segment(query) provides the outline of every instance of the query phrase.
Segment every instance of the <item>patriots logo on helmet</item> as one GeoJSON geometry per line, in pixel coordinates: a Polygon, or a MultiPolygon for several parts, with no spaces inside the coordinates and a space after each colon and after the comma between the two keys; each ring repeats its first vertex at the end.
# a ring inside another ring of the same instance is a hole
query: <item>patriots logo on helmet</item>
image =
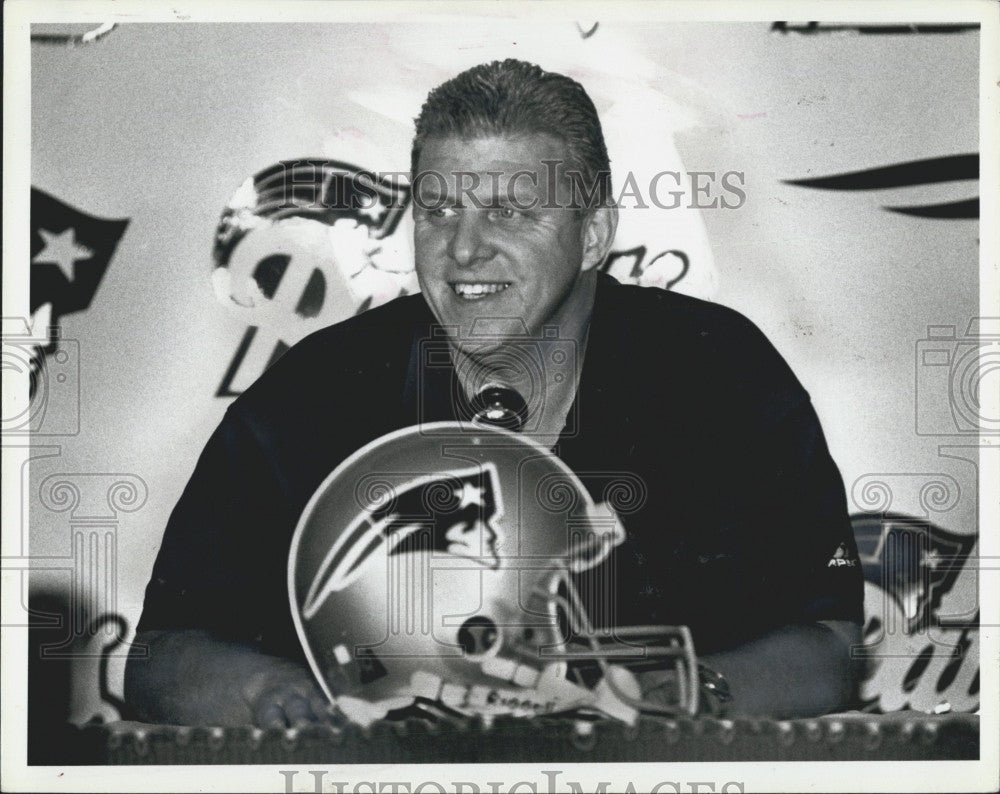
{"type": "Polygon", "coordinates": [[[495,522],[503,515],[497,472],[492,463],[472,468],[417,478],[400,486],[377,489],[380,497],[356,516],[327,553],[311,584],[302,607],[303,618],[314,617],[331,593],[341,591],[362,576],[366,565],[382,557],[375,554],[382,548],[384,557],[409,553],[439,553],[466,558],[486,568],[495,569],[500,565],[496,549],[497,531],[495,522]]]}

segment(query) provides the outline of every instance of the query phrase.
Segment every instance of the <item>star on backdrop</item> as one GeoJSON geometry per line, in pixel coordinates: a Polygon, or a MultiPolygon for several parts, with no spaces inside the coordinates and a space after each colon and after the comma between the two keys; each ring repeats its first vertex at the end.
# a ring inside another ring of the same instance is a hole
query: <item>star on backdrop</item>
{"type": "Polygon", "coordinates": [[[76,242],[74,228],[70,227],[59,233],[49,231],[43,228],[37,229],[44,242],[44,248],[32,258],[32,264],[53,263],[57,265],[68,281],[73,281],[76,261],[89,259],[94,255],[92,250],[76,242]]]}
{"type": "Polygon", "coordinates": [[[87,214],[36,188],[32,188],[30,214],[31,230],[30,307],[32,313],[47,302],[52,304],[51,323],[58,324],[62,315],[85,310],[91,303],[120,240],[130,220],[109,220],[87,214]]]}

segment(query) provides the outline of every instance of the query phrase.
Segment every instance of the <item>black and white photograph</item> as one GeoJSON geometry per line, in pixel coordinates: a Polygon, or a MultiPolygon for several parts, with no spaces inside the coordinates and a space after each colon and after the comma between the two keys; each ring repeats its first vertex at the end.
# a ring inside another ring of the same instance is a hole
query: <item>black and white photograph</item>
{"type": "Polygon", "coordinates": [[[1000,6],[990,0],[852,3],[536,2],[11,2],[4,6],[4,89],[2,717],[4,791],[542,792],[989,791],[1000,785],[998,718],[1000,387],[997,197],[1000,174],[1000,6]]]}

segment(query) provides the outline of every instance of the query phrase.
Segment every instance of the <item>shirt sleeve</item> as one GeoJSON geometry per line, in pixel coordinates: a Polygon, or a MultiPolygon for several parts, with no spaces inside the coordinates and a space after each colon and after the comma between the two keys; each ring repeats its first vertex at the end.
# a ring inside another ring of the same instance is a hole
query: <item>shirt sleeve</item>
{"type": "Polygon", "coordinates": [[[690,604],[686,614],[700,652],[723,650],[782,625],[829,620],[863,621],[863,578],[848,512],[843,481],[826,443],[820,422],[809,396],[779,353],[753,324],[744,319],[726,338],[725,352],[712,360],[712,392],[719,395],[713,406],[713,421],[706,424],[705,458],[698,466],[711,474],[712,492],[697,501],[679,565],[685,590],[677,596],[690,604]]]}
{"type": "Polygon", "coordinates": [[[846,620],[862,623],[863,615],[863,576],[856,543],[848,514],[844,485],[839,471],[830,454],[817,416],[810,401],[806,400],[772,429],[774,468],[781,473],[775,487],[775,500],[786,505],[785,513],[776,528],[779,553],[771,577],[776,579],[775,594],[788,602],[788,617],[793,621],[846,620]]]}

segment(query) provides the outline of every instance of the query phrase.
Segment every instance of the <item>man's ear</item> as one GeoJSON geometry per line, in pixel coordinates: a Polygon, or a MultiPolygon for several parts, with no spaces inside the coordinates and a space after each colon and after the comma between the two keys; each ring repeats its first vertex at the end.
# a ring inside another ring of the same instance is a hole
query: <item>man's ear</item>
{"type": "Polygon", "coordinates": [[[615,237],[618,221],[618,210],[616,205],[611,205],[590,211],[584,221],[584,246],[581,270],[588,271],[602,264],[610,251],[615,237]]]}

